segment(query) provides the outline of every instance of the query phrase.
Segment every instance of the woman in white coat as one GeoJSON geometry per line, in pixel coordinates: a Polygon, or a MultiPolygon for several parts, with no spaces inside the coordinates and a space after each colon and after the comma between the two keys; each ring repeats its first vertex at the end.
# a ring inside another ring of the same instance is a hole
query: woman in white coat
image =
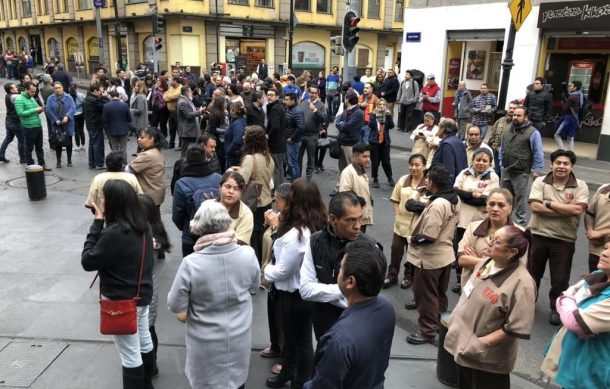
{"type": "Polygon", "coordinates": [[[175,313],[188,311],[186,323],[186,363],[185,372],[193,389],[215,389],[219,388],[236,389],[243,387],[247,379],[251,352],[252,294],[258,289],[260,284],[260,272],[257,258],[252,248],[237,244],[235,232],[229,229],[232,220],[224,206],[213,199],[202,203],[191,223],[191,232],[200,237],[195,244],[195,252],[184,258],[176,275],[168,297],[168,307],[175,313]]]}

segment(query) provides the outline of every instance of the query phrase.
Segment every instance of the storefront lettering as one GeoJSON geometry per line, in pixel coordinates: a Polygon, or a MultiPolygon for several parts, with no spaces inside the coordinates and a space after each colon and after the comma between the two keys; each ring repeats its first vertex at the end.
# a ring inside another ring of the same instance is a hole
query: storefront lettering
{"type": "Polygon", "coordinates": [[[590,19],[594,19],[610,15],[610,5],[607,4],[602,6],[594,6],[584,5],[583,9],[582,20],[590,19]]]}
{"type": "MultiPolygon", "coordinates": [[[[603,117],[601,111],[599,115],[599,117],[596,112],[594,112],[590,115],[589,116],[588,115],[586,119],[582,121],[582,127],[586,127],[590,128],[597,127],[601,127],[603,121],[603,117]]],[[[548,122],[551,123],[557,123],[561,117],[564,115],[557,113],[552,117],[552,120],[548,122]]]]}
{"type": "Polygon", "coordinates": [[[581,15],[582,11],[581,7],[570,7],[566,6],[562,8],[555,10],[550,10],[543,12],[542,21],[545,24],[548,20],[555,19],[574,17],[580,15],[581,15]]]}
{"type": "Polygon", "coordinates": [[[542,22],[545,23],[550,20],[555,19],[571,18],[579,16],[581,21],[584,21],[588,19],[595,19],[610,15],[610,4],[607,4],[599,6],[584,4],[586,5],[573,7],[566,6],[560,9],[548,10],[543,12],[542,17],[542,22]]]}

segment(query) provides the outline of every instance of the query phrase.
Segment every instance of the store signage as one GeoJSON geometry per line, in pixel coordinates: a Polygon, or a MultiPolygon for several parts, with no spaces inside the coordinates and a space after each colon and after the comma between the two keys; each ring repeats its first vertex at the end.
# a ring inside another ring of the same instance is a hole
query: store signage
{"type": "Polygon", "coordinates": [[[421,42],[421,32],[407,32],[406,35],[406,42],[421,42]]]}
{"type": "Polygon", "coordinates": [[[538,27],[542,29],[563,30],[592,31],[602,31],[607,30],[610,23],[610,3],[607,1],[570,1],[568,2],[557,2],[541,3],[538,20],[538,27]]]}
{"type": "Polygon", "coordinates": [[[294,45],[292,52],[292,66],[295,68],[325,68],[325,49],[324,47],[312,42],[302,42],[294,45]]]}
{"type": "Polygon", "coordinates": [[[105,0],[93,0],[93,4],[95,8],[101,8],[105,7],[105,0]]]}
{"type": "Polygon", "coordinates": [[[192,26],[183,26],[182,28],[182,32],[188,33],[192,33],[193,31],[193,30],[192,26]]]}

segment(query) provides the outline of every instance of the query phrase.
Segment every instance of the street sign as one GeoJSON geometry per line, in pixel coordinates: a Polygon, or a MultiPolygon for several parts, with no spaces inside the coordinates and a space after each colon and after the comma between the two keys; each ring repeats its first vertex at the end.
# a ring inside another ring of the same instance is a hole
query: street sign
{"type": "Polygon", "coordinates": [[[406,42],[421,42],[421,32],[407,32],[406,35],[406,42]]]}
{"type": "Polygon", "coordinates": [[[95,8],[101,8],[105,7],[105,0],[93,0],[93,4],[95,8]]]}
{"type": "Polygon", "coordinates": [[[509,5],[509,7],[514,25],[517,32],[531,11],[532,7],[531,0],[512,0],[509,5]]]}

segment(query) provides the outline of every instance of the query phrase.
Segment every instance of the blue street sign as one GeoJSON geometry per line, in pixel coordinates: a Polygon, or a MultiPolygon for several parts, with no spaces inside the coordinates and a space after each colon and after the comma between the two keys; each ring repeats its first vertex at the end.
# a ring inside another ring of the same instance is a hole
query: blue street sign
{"type": "Polygon", "coordinates": [[[93,3],[94,7],[98,8],[102,8],[105,7],[105,0],[93,0],[93,3]]]}
{"type": "Polygon", "coordinates": [[[406,35],[406,42],[420,42],[421,40],[421,32],[407,32],[406,35]]]}

